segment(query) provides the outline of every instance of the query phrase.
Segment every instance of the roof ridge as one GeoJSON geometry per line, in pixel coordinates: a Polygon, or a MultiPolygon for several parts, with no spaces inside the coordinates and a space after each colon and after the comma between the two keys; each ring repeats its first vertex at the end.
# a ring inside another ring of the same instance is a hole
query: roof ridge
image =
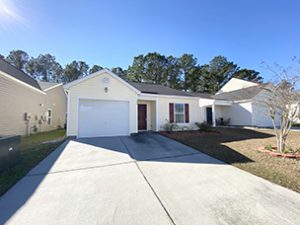
{"type": "Polygon", "coordinates": [[[174,88],[162,85],[163,84],[158,84],[150,83],[140,82],[128,81],[129,83],[147,85],[160,86],[166,88],[167,88],[178,91],[183,92],[189,94],[202,94],[215,95],[207,92],[197,92],[189,91],[181,90],[174,88]]]}
{"type": "Polygon", "coordinates": [[[56,84],[60,84],[57,82],[45,81],[35,80],[39,83],[47,83],[56,84]]]}
{"type": "Polygon", "coordinates": [[[15,66],[10,63],[3,58],[0,58],[0,60],[1,60],[10,66],[17,70],[21,72],[30,78],[36,81],[38,80],[36,80],[28,74],[23,71],[24,70],[19,69],[15,66]]]}
{"type": "MultiPolygon", "coordinates": [[[[42,90],[42,89],[39,84],[37,80],[32,77],[28,74],[23,71],[24,70],[19,69],[7,61],[3,58],[0,58],[0,61],[4,63],[9,69],[9,67],[14,70],[18,72],[20,75],[21,73],[23,77],[24,76],[32,81],[36,83],[36,86],[29,83],[27,84],[29,85],[40,90],[42,90]]],[[[10,72],[8,73],[4,70],[0,69],[1,70],[11,76],[23,82],[27,83],[27,82],[17,77],[16,77],[12,74],[10,72]]],[[[4,67],[6,66],[4,65],[3,65],[4,67]]]]}
{"type": "Polygon", "coordinates": [[[127,81],[130,83],[141,84],[154,85],[166,87],[168,87],[161,84],[149,83],[145,82],[141,82],[127,81]]]}

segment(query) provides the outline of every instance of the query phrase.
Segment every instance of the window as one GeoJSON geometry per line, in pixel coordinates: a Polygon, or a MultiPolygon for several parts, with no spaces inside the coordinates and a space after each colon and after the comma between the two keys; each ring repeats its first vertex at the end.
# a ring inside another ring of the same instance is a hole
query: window
{"type": "Polygon", "coordinates": [[[50,109],[48,109],[47,114],[47,124],[50,125],[52,124],[52,110],[50,109]]]}
{"type": "Polygon", "coordinates": [[[184,116],[185,118],[184,104],[176,104],[175,102],[174,107],[174,122],[177,123],[184,123],[185,119],[184,116]]]}

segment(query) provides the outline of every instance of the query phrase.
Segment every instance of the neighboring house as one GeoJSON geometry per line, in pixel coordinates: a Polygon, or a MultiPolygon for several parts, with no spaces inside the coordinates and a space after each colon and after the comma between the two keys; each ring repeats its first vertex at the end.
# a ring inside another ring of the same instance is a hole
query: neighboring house
{"type": "Polygon", "coordinates": [[[291,107],[297,108],[297,117],[294,119],[293,124],[297,126],[297,128],[300,124],[300,103],[296,103],[291,107]]]}
{"type": "Polygon", "coordinates": [[[48,131],[62,127],[62,128],[66,125],[67,98],[63,88],[62,84],[43,82],[38,82],[20,70],[19,70],[0,58],[0,136],[17,134],[24,135],[37,132],[48,131]]]}
{"type": "MultiPolygon", "coordinates": [[[[241,80],[242,79],[232,78],[229,82],[222,87],[219,91],[208,100],[200,100],[200,107],[205,107],[206,109],[207,121],[215,125],[219,125],[219,123],[229,122],[229,125],[242,126],[265,127],[272,127],[272,121],[269,115],[269,111],[265,104],[266,98],[268,92],[267,89],[272,88],[272,84],[264,84],[253,82],[241,80]]],[[[276,125],[279,125],[279,121],[277,117],[276,121],[276,125]]]]}
{"type": "Polygon", "coordinates": [[[67,135],[81,137],[128,135],[132,133],[136,133],[140,131],[158,131],[163,129],[166,122],[175,123],[182,128],[191,129],[197,129],[195,122],[209,122],[215,125],[217,119],[230,120],[232,125],[263,126],[271,126],[268,116],[265,112],[265,108],[256,100],[260,98],[263,89],[261,85],[256,83],[234,79],[228,82],[220,91],[217,95],[185,92],[173,89],[160,85],[128,82],[122,79],[107,69],[104,69],[95,73],[65,85],[65,87],[68,97],[68,110],[67,135]],[[237,88],[234,83],[239,84],[237,88]]]}

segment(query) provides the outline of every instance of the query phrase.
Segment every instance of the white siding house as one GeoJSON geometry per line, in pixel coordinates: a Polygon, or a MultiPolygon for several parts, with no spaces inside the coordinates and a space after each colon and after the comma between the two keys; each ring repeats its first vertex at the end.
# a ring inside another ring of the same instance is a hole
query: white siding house
{"type": "Polygon", "coordinates": [[[263,88],[267,84],[260,84],[233,78],[215,95],[197,93],[185,92],[154,84],[136,83],[125,81],[107,69],[104,69],[95,73],[65,85],[65,89],[68,96],[68,112],[67,135],[80,137],[109,136],[127,135],[143,131],[156,131],[163,130],[166,123],[176,123],[179,129],[197,129],[195,123],[208,122],[214,125],[221,125],[223,124],[237,126],[260,126],[267,127],[272,126],[271,121],[268,116],[266,108],[259,102],[263,88]]]}
{"type": "MultiPolygon", "coordinates": [[[[270,88],[272,84],[263,84],[241,80],[236,78],[232,78],[221,90],[217,92],[217,94],[212,96],[209,104],[204,107],[212,107],[214,112],[212,122],[216,125],[220,125],[215,121],[229,121],[229,125],[236,126],[242,126],[265,127],[272,127],[273,125],[267,108],[265,102],[267,98],[266,92],[266,88],[270,88]],[[227,103],[227,105],[223,104],[227,103]]],[[[275,124],[279,125],[279,119],[278,117],[275,124]]]]}

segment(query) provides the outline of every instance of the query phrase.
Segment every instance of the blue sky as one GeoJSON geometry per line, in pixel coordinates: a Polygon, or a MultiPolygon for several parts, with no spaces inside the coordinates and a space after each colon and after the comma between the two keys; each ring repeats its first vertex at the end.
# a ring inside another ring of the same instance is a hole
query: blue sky
{"type": "Polygon", "coordinates": [[[264,69],[261,64],[262,59],[270,64],[277,62],[284,66],[290,65],[292,56],[299,56],[300,48],[300,1],[243,0],[230,0],[226,1],[216,0],[202,1],[180,0],[153,0],[149,1],[139,0],[112,0],[108,1],[86,0],[75,0],[71,1],[63,0],[0,0],[5,3],[10,12],[10,16],[0,11],[0,53],[6,55],[11,49],[23,49],[34,57],[41,53],[49,53],[55,55],[58,61],[63,65],[73,60],[85,60],[89,65],[98,64],[105,67],[114,67],[119,66],[126,68],[131,64],[134,56],[154,51],[167,55],[179,56],[185,53],[190,53],[197,57],[200,64],[208,63],[211,58],[217,55],[223,55],[240,66],[258,70],[267,82],[271,77],[270,72],[264,69]]]}

